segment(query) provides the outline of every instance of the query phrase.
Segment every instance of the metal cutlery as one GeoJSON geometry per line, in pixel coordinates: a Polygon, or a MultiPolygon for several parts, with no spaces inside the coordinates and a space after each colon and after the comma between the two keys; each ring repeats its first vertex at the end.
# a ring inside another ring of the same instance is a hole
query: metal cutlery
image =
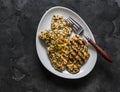
{"type": "Polygon", "coordinates": [[[72,18],[70,16],[67,20],[68,22],[71,26],[73,30],[76,34],[80,35],[80,34],[84,36],[87,40],[99,53],[107,60],[111,63],[112,63],[112,59],[111,58],[107,53],[108,52],[106,52],[98,45],[90,38],[83,33],[84,31],[84,30],[80,24],[72,18]]]}

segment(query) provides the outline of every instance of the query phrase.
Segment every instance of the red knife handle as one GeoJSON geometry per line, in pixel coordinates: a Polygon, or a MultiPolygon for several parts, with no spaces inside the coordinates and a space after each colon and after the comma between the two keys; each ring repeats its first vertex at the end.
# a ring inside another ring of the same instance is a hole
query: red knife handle
{"type": "Polygon", "coordinates": [[[112,63],[112,59],[111,58],[103,49],[90,39],[88,39],[88,42],[93,46],[94,46],[95,49],[107,60],[112,63]]]}

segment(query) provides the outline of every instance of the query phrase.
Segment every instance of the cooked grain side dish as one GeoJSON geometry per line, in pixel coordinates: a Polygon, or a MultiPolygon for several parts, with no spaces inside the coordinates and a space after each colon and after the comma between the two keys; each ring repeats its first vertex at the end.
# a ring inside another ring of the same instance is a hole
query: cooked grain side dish
{"type": "Polygon", "coordinates": [[[88,50],[88,46],[86,42],[83,38],[78,35],[74,35],[71,39],[70,36],[72,32],[72,29],[67,22],[65,18],[62,17],[64,16],[57,15],[53,15],[51,22],[51,29],[49,30],[43,30],[39,35],[40,39],[44,40],[47,45],[47,52],[50,59],[51,63],[54,68],[55,69],[61,72],[65,70],[67,70],[69,72],[74,74],[79,72],[80,68],[84,63],[85,65],[85,63],[89,57],[90,56],[88,50]]]}

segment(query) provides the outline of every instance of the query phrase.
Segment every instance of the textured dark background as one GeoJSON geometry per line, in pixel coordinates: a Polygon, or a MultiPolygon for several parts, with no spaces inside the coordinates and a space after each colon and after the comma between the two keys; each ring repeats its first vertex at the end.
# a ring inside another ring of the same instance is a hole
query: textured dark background
{"type": "Polygon", "coordinates": [[[120,92],[120,0],[0,0],[0,92],[120,92]],[[40,20],[45,11],[50,8],[57,5],[64,6],[69,8],[73,10],[81,16],[89,26],[93,33],[97,43],[104,49],[109,53],[113,60],[112,65],[105,60],[98,54],[98,59],[95,67],[91,73],[87,76],[81,79],[75,80],[69,80],[60,78],[52,74],[45,69],[40,62],[37,55],[35,45],[35,39],[37,27],[40,20]]]}

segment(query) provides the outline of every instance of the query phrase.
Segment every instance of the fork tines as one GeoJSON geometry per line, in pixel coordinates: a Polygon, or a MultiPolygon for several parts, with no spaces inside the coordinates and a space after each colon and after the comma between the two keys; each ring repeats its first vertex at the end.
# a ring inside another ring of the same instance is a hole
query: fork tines
{"type": "Polygon", "coordinates": [[[75,31],[75,33],[80,34],[83,30],[82,26],[72,18],[69,16],[69,18],[67,19],[70,24],[72,25],[73,31],[75,31]]]}

